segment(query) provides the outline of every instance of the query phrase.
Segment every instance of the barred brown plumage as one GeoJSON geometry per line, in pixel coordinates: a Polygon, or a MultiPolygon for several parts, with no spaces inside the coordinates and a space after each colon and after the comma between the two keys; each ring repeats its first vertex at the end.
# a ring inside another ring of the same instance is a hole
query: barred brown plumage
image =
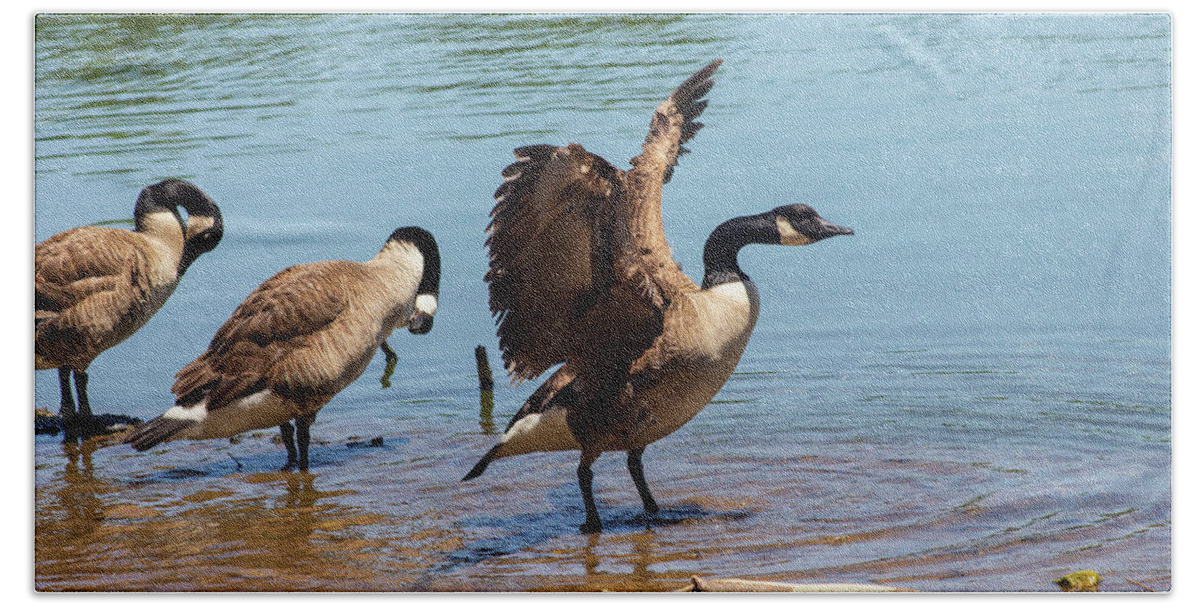
{"type": "Polygon", "coordinates": [[[176,395],[175,405],[137,430],[127,441],[139,450],[147,450],[165,440],[225,437],[253,429],[280,426],[288,452],[287,468],[308,469],[308,429],[321,407],[359,376],[394,328],[407,326],[412,333],[427,333],[436,309],[440,277],[440,258],[434,237],[421,228],[409,227],[395,230],[377,255],[367,262],[337,260],[290,266],[257,287],[218,330],[206,351],[179,372],[172,390],[176,395]]]}
{"type": "Polygon", "coordinates": [[[680,428],[706,405],[734,371],[757,320],[759,301],[755,286],[737,266],[737,251],[749,243],[804,244],[849,231],[824,221],[809,206],[782,206],[764,214],[730,219],[714,231],[705,246],[705,282],[699,286],[682,272],[672,256],[662,223],[662,187],[671,178],[684,144],[704,125],[695,121],[708,104],[702,98],[712,87],[718,59],[687,79],[655,111],[641,152],[624,172],[576,144],[526,146],[513,151],[517,161],[504,169],[488,231],[490,304],[507,370],[516,382],[535,378],[554,366],[562,364],[522,405],[499,440],[463,479],[479,477],[494,459],[537,451],[580,450],[578,479],[587,515],[581,530],[594,533],[602,528],[592,492],[591,464],[604,451],[627,451],[627,466],[649,516],[659,509],[645,481],[642,458],[645,447],[680,428]]]}

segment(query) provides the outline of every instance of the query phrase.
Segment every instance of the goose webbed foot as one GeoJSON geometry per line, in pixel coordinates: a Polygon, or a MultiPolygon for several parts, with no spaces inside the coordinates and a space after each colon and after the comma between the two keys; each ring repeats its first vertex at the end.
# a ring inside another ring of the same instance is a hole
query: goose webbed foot
{"type": "Polygon", "coordinates": [[[108,430],[106,425],[92,414],[87,391],[88,375],[84,372],[65,367],[58,368],[61,398],[59,417],[59,424],[64,434],[64,441],[79,440],[106,433],[108,430]],[[74,393],[71,386],[72,373],[74,378],[74,393]]]}
{"type": "Polygon", "coordinates": [[[104,418],[91,415],[76,414],[61,419],[60,423],[64,434],[64,441],[79,440],[107,434],[112,432],[104,418]]]}
{"type": "Polygon", "coordinates": [[[602,524],[598,518],[594,521],[590,520],[590,519],[580,526],[580,533],[587,534],[598,533],[602,532],[602,524]]]}

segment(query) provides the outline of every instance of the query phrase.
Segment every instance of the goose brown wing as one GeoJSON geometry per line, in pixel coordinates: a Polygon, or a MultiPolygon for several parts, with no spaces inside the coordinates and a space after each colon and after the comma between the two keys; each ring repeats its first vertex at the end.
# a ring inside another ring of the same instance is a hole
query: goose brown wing
{"type": "Polygon", "coordinates": [[[302,400],[327,393],[333,376],[340,374],[340,361],[357,346],[336,343],[327,331],[349,307],[349,292],[340,277],[354,274],[358,269],[353,262],[323,262],[291,267],[270,278],[253,291],[218,330],[206,352],[179,372],[172,390],[177,396],[177,404],[186,406],[207,399],[210,412],[248,394],[269,388],[284,396],[302,400]]]}
{"type": "Polygon", "coordinates": [[[574,361],[580,371],[574,382],[579,404],[568,419],[579,439],[586,444],[594,432],[598,436],[611,432],[611,420],[633,419],[613,411],[629,406],[637,375],[651,374],[673,355],[663,333],[671,328],[670,310],[681,294],[698,290],[698,286],[682,272],[672,256],[662,223],[662,187],[671,177],[679,156],[688,151],[680,145],[690,140],[703,125],[695,120],[707,105],[703,98],[713,85],[712,76],[722,61],[716,60],[684,81],[656,108],[641,155],[631,160],[632,169],[623,174],[623,196],[614,210],[612,241],[614,282],[602,304],[592,308],[582,328],[592,334],[588,349],[577,352],[574,361]]]}
{"type": "Polygon", "coordinates": [[[72,362],[82,366],[112,342],[114,336],[123,334],[136,319],[136,312],[149,300],[150,286],[149,260],[137,245],[138,235],[129,231],[105,228],[83,227],[55,235],[35,247],[35,352],[48,360],[61,363],[72,362]]]}
{"type": "Polygon", "coordinates": [[[61,312],[81,302],[97,292],[131,289],[138,293],[149,289],[147,259],[139,251],[136,240],[139,236],[129,231],[106,228],[83,227],[57,234],[35,246],[35,310],[46,312],[61,312]]]}
{"type": "Polygon", "coordinates": [[[495,192],[496,202],[488,229],[489,269],[484,278],[489,285],[491,311],[497,318],[500,346],[508,372],[517,380],[531,379],[564,360],[579,346],[578,323],[585,313],[600,300],[613,281],[612,256],[612,209],[619,203],[622,186],[619,172],[601,157],[589,153],[576,143],[566,147],[538,145],[515,149],[517,160],[502,171],[505,181],[495,192]]]}
{"type": "Polygon", "coordinates": [[[617,273],[619,280],[640,283],[660,308],[665,309],[679,293],[698,290],[698,286],[682,272],[673,258],[665,235],[662,218],[662,186],[671,179],[678,157],[689,151],[681,145],[690,140],[704,124],[695,121],[708,104],[703,98],[714,84],[712,77],[722,60],[716,60],[684,81],[656,109],[640,155],[631,160],[632,169],[625,174],[625,199],[618,211],[624,230],[616,231],[617,273]]]}
{"type": "Polygon", "coordinates": [[[665,101],[658,106],[652,119],[649,132],[643,145],[643,153],[632,160],[634,178],[660,186],[670,181],[679,156],[691,152],[681,145],[689,141],[704,125],[696,120],[709,103],[703,98],[715,84],[711,77],[723,61],[718,59],[701,69],[678,86],[665,101]]]}
{"type": "Polygon", "coordinates": [[[574,411],[585,418],[577,427],[603,425],[604,411],[624,389],[631,365],[650,349],[663,330],[664,312],[680,292],[699,289],[673,259],[662,227],[661,192],[681,152],[680,144],[689,140],[702,125],[694,120],[707,104],[701,99],[711,87],[718,60],[695,74],[677,88],[657,109],[640,156],[633,160],[633,170],[623,173],[575,143],[567,147],[533,146],[516,150],[518,161],[504,170],[505,183],[498,189],[488,243],[492,259],[486,279],[490,287],[492,312],[499,317],[498,335],[509,373],[518,379],[533,378],[555,364],[567,361],[580,403],[574,411]]]}

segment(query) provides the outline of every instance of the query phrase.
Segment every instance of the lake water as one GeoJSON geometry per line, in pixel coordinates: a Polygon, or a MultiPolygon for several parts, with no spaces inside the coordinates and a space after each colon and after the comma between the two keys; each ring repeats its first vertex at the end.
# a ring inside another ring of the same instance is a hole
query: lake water
{"type": "MultiPolygon", "coordinates": [[[[40,16],[36,22],[35,240],[81,224],[129,218],[139,188],[168,176],[191,179],[214,198],[225,214],[226,238],[191,268],[173,297],[143,330],[94,361],[90,391],[95,410],[151,418],[172,403],[172,374],[203,351],[214,332],[252,288],[285,266],[324,259],[368,259],[398,225],[422,225],[438,236],[443,256],[442,299],[432,334],[392,336],[400,360],[391,388],[382,388],[383,358],[324,408],[314,427],[313,468],[309,475],[278,473],[284,458],[276,430],[242,435],[238,441],[173,442],[149,452],[41,436],[35,443],[35,586],[42,590],[663,590],[683,587],[692,574],[796,582],[870,582],[924,590],[1055,591],[1054,578],[1085,568],[1101,572],[1104,591],[1168,590],[1171,572],[1171,18],[1165,14],[860,15],[521,16],[433,15],[40,16]],[[721,220],[799,201],[857,233],[804,248],[750,247],[740,258],[762,293],[762,315],[737,373],[700,416],[646,451],[646,470],[666,520],[647,531],[621,456],[607,454],[594,467],[605,534],[584,536],[573,454],[537,454],[500,461],[473,483],[458,482],[537,383],[496,386],[494,414],[481,410],[472,349],[487,345],[495,370],[501,369],[486,298],[484,232],[500,172],[519,144],[579,142],[621,167],[638,152],[654,106],[693,71],[723,56],[699,135],[663,195],[666,232],[685,271],[699,280],[703,239],[721,220]]],[[[35,405],[58,410],[57,376],[35,372],[35,405]]]]}

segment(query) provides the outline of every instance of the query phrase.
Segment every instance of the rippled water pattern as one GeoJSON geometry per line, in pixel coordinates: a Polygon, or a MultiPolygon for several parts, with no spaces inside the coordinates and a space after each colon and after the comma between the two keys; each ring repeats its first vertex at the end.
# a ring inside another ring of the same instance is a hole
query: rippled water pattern
{"type": "MultiPolygon", "coordinates": [[[[92,364],[90,391],[96,410],[150,418],[169,406],[172,374],[202,351],[216,329],[254,286],[287,265],[330,258],[367,259],[397,225],[423,225],[439,237],[444,258],[441,308],[432,334],[391,339],[401,358],[391,388],[381,388],[382,357],[323,410],[315,426],[311,475],[276,473],[284,458],[276,430],[243,435],[236,441],[175,442],[141,455],[124,446],[73,445],[43,436],[35,443],[35,587],[44,590],[664,590],[682,587],[693,574],[797,582],[871,582],[924,590],[1055,590],[1053,579],[1080,569],[1098,570],[1104,591],[1171,587],[1170,237],[1171,21],[1167,15],[859,15],[421,15],[39,16],[36,23],[35,239],[81,224],[128,219],[139,188],[170,175],[193,180],[217,200],[225,215],[226,239],[191,268],[175,295],[142,331],[92,364]],[[647,475],[665,513],[649,530],[620,456],[607,454],[594,468],[605,534],[579,535],[582,512],[571,454],[538,454],[502,460],[475,482],[458,482],[535,385],[497,384],[494,410],[480,407],[472,350],[485,344],[500,372],[484,283],[483,232],[500,172],[519,144],[580,142],[620,166],[637,153],[653,107],[685,77],[715,57],[725,58],[700,132],[664,194],[664,221],[678,261],[698,279],[703,238],[723,219],[802,201],[857,234],[804,248],[749,248],[740,259],[762,292],[763,314],[738,371],[710,406],[684,428],[646,450],[647,475]]],[[[57,410],[57,376],[35,373],[35,405],[57,410]]]]}

